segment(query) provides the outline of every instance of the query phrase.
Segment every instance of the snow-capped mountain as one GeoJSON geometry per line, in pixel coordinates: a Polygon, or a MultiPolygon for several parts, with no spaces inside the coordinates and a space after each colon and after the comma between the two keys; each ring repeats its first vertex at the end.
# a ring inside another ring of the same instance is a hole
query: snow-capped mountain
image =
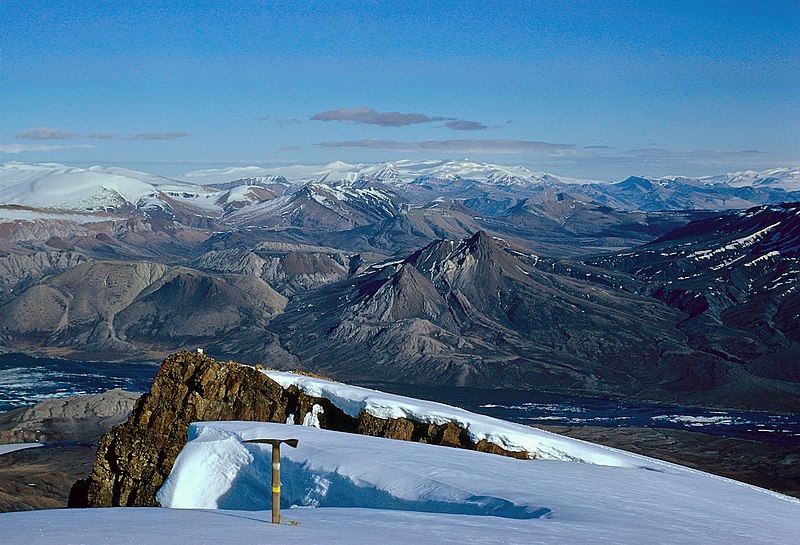
{"type": "Polygon", "coordinates": [[[716,184],[722,183],[735,187],[764,187],[785,189],[787,191],[800,191],[800,169],[796,168],[777,168],[763,171],[741,171],[723,175],[699,178],[699,180],[705,183],[716,184]]]}
{"type": "Polygon", "coordinates": [[[220,190],[126,169],[115,168],[93,167],[87,169],[68,167],[57,164],[39,164],[5,163],[0,172],[1,205],[15,205],[28,208],[79,211],[103,211],[122,210],[143,212],[157,210],[168,212],[177,207],[195,208],[199,212],[211,213],[220,212],[220,206],[215,202],[225,193],[220,190]]]}
{"type": "Polygon", "coordinates": [[[459,199],[487,198],[499,201],[565,192],[601,204],[633,211],[692,209],[733,209],[792,200],[789,191],[800,190],[800,170],[783,168],[759,172],[743,172],[695,179],[677,176],[660,178],[632,177],[617,183],[584,183],[545,173],[535,173],[522,166],[511,167],[465,160],[429,161],[402,160],[383,164],[352,164],[336,162],[321,166],[292,166],[263,169],[253,167],[195,172],[185,175],[192,183],[116,167],[94,167],[83,169],[54,164],[5,163],[0,170],[1,205],[78,211],[117,210],[160,210],[171,213],[176,209],[187,208],[193,213],[215,218],[251,205],[257,205],[287,193],[293,193],[310,184],[329,186],[328,192],[341,196],[337,187],[363,188],[372,182],[391,189],[408,201],[424,204],[442,196],[459,199]]]}
{"type": "Polygon", "coordinates": [[[504,166],[465,160],[404,160],[375,164],[352,164],[339,161],[320,166],[299,165],[270,168],[249,167],[245,169],[235,169],[196,171],[188,173],[185,178],[200,181],[220,181],[229,180],[239,174],[246,174],[250,176],[279,176],[298,183],[317,182],[351,182],[365,178],[370,178],[378,181],[410,183],[420,179],[428,179],[446,181],[460,179],[500,185],[514,183],[521,185],[561,180],[557,177],[543,173],[535,173],[522,166],[504,166]]]}
{"type": "Polygon", "coordinates": [[[259,202],[252,206],[243,207],[228,216],[226,220],[235,224],[270,226],[282,226],[305,227],[319,229],[346,230],[365,225],[377,223],[390,219],[399,213],[403,201],[398,195],[386,190],[370,187],[357,187],[351,184],[327,184],[319,182],[311,182],[287,192],[275,199],[259,202]]]}
{"type": "Polygon", "coordinates": [[[465,237],[480,228],[549,255],[577,255],[622,249],[649,241],[697,216],[697,211],[745,209],[753,206],[800,200],[800,192],[789,193],[774,180],[791,180],[798,170],[780,169],[758,173],[738,173],[713,180],[679,177],[655,178],[631,177],[619,183],[584,183],[526,169],[469,161],[400,161],[378,164],[352,164],[336,162],[321,166],[291,166],[268,169],[249,167],[188,173],[191,183],[126,169],[107,167],[76,168],[55,164],[6,163],[0,167],[0,223],[14,225],[12,239],[25,240],[72,239],[68,228],[83,232],[83,244],[103,252],[95,256],[173,254],[200,239],[231,231],[274,230],[267,239],[281,242],[275,230],[282,229],[295,243],[326,245],[355,252],[374,251],[391,253],[410,250],[436,239],[465,237]],[[126,239],[126,245],[109,250],[88,232],[105,222],[116,222],[99,229],[107,242],[126,239]],[[135,249],[154,239],[147,232],[157,232],[162,239],[143,254],[135,249]],[[187,237],[177,233],[186,227],[198,230],[187,237]]]}

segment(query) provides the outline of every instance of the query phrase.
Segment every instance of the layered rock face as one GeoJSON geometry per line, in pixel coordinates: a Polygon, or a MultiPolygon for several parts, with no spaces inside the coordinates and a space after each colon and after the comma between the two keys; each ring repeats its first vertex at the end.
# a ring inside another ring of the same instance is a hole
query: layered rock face
{"type": "Polygon", "coordinates": [[[162,364],[149,393],[140,398],[127,422],[110,430],[100,440],[91,478],[75,485],[71,502],[74,507],[84,504],[95,507],[118,506],[157,506],[155,495],[170,472],[176,458],[186,441],[189,423],[199,421],[234,420],[280,422],[301,422],[318,404],[324,411],[314,411],[318,416],[320,428],[465,448],[528,459],[528,453],[507,451],[487,441],[472,442],[465,430],[452,423],[441,425],[425,424],[404,419],[384,420],[363,412],[355,418],[346,414],[326,399],[308,396],[293,386],[285,388],[254,368],[231,362],[219,362],[198,353],[183,352],[168,356],[162,364]]]}

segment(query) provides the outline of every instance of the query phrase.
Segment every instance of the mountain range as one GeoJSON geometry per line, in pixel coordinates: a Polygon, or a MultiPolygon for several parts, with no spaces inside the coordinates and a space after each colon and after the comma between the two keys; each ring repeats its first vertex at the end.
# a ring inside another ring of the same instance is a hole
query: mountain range
{"type": "Polygon", "coordinates": [[[209,183],[193,184],[117,168],[78,169],[59,165],[4,164],[0,210],[0,343],[11,349],[89,359],[155,359],[179,348],[204,347],[209,353],[286,368],[299,368],[353,381],[527,388],[721,406],[793,411],[800,407],[800,301],[797,290],[800,231],[798,170],[784,169],[696,179],[632,177],[617,183],[584,183],[528,170],[469,162],[398,162],[392,164],[286,167],[226,181],[191,176],[209,183]]]}

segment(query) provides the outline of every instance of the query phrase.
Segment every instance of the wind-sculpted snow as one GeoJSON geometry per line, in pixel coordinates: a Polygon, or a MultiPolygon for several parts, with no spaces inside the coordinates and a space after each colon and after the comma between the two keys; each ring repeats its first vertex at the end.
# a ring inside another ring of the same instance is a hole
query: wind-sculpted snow
{"type": "Polygon", "coordinates": [[[466,431],[474,443],[483,439],[511,451],[523,451],[538,459],[564,460],[614,466],[631,466],[631,459],[618,451],[602,446],[575,440],[518,424],[498,420],[444,404],[416,399],[306,376],[276,371],[261,371],[285,388],[293,385],[308,395],[327,399],[348,415],[355,417],[364,412],[381,419],[391,419],[404,418],[424,423],[430,423],[439,425],[454,422],[466,431]]]}
{"type": "MultiPolygon", "coordinates": [[[[528,502],[516,502],[491,493],[502,473],[464,485],[474,471],[467,458],[445,456],[442,465],[430,461],[432,445],[417,444],[418,448],[388,448],[384,439],[359,437],[355,439],[341,432],[309,433],[307,428],[298,431],[303,443],[297,451],[285,452],[282,461],[282,506],[376,508],[409,511],[497,516],[507,518],[529,519],[549,516],[551,509],[528,502]],[[370,456],[371,464],[364,464],[364,455],[370,456]]],[[[242,443],[242,439],[291,434],[299,435],[296,428],[290,428],[227,422],[210,425],[198,424],[189,428],[189,441],[179,456],[171,474],[156,497],[163,507],[255,510],[270,509],[270,497],[263,492],[271,485],[271,452],[259,445],[242,443]]],[[[487,470],[495,469],[489,460],[487,470]]]]}
{"type": "Polygon", "coordinates": [[[270,508],[271,455],[269,445],[242,443],[255,438],[298,438],[298,448],[281,448],[282,516],[302,522],[295,532],[300,535],[320,517],[329,517],[330,543],[349,532],[351,543],[462,543],[471,539],[479,543],[598,542],[629,543],[761,543],[792,542],[800,501],[730,480],[637,455],[619,452],[618,457],[628,459],[627,468],[544,460],[520,460],[457,449],[273,423],[215,422],[192,424],[188,443],[177,459],[172,472],[157,496],[163,507],[191,509],[219,509],[235,518],[257,517],[270,508]],[[364,515],[371,521],[396,520],[402,512],[404,522],[385,535],[356,530],[349,522],[364,515]],[[419,524],[428,527],[428,537],[412,537],[419,524]]]}

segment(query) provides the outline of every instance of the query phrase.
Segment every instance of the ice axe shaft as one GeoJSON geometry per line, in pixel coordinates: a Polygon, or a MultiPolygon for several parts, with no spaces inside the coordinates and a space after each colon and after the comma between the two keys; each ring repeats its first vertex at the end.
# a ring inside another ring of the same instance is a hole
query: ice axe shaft
{"type": "Polygon", "coordinates": [[[280,447],[281,443],[285,443],[292,448],[296,448],[298,443],[298,439],[255,439],[243,441],[246,443],[264,443],[272,445],[272,524],[280,524],[280,490],[281,486],[280,475],[280,447]]]}

